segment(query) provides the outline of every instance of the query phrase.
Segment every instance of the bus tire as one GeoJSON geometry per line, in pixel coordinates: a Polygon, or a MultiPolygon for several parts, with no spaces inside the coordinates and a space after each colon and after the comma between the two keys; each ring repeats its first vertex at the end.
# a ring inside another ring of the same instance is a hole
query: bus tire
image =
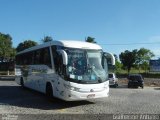
{"type": "Polygon", "coordinates": [[[22,77],[21,76],[20,82],[20,86],[21,85],[23,89],[24,87],[24,81],[22,77]]]}
{"type": "Polygon", "coordinates": [[[49,100],[53,99],[53,92],[52,85],[49,83],[47,83],[46,88],[46,95],[49,100]]]}

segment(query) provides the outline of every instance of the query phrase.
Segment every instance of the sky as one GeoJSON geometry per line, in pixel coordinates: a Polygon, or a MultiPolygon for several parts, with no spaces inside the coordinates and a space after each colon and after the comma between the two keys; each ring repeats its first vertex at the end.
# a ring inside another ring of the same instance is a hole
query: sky
{"type": "Polygon", "coordinates": [[[16,47],[21,42],[28,40],[33,40],[40,43],[44,36],[51,36],[55,40],[75,40],[84,41],[87,36],[93,37],[98,44],[101,45],[104,51],[113,53],[117,55],[126,50],[130,50],[143,48],[149,49],[156,55],[155,58],[159,58],[160,56],[160,0],[0,0],[0,32],[6,34],[10,34],[12,38],[13,46],[16,47]]]}

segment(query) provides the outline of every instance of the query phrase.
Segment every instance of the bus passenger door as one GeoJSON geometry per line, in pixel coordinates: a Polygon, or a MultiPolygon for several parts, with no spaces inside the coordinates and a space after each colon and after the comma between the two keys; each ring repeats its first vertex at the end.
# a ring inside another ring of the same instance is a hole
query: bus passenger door
{"type": "Polygon", "coordinates": [[[46,92],[46,85],[47,81],[49,81],[53,82],[54,75],[53,77],[54,73],[54,71],[49,67],[45,65],[43,65],[42,69],[43,73],[42,71],[40,75],[39,74],[39,79],[37,83],[37,86],[40,91],[44,93],[46,92]]]}
{"type": "Polygon", "coordinates": [[[26,81],[26,86],[32,89],[37,89],[35,88],[36,86],[36,80],[37,76],[36,78],[37,71],[36,73],[36,67],[32,65],[31,66],[30,64],[29,69],[28,75],[26,81]]]}

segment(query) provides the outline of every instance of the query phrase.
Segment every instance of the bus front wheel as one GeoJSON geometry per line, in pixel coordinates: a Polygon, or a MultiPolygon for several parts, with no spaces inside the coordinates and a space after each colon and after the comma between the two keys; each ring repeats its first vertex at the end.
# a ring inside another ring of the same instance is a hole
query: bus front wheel
{"type": "Polygon", "coordinates": [[[20,80],[20,85],[21,85],[23,89],[24,87],[24,82],[22,76],[20,80]]]}
{"type": "Polygon", "coordinates": [[[50,83],[47,83],[46,88],[46,95],[49,100],[51,100],[53,97],[53,91],[52,87],[50,83]]]}

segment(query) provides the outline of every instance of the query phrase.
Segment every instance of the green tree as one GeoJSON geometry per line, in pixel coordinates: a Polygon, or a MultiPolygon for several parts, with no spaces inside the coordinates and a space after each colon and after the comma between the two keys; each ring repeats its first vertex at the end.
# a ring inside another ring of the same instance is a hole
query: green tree
{"type": "Polygon", "coordinates": [[[116,71],[120,71],[123,65],[118,61],[118,57],[115,53],[114,55],[115,59],[115,67],[116,71]]]}
{"type": "Polygon", "coordinates": [[[10,63],[13,63],[14,62],[14,58],[16,53],[15,49],[12,47],[12,37],[8,34],[6,34],[0,33],[0,70],[7,70],[8,72],[8,76],[9,74],[9,70],[11,66],[10,67],[10,63]]]}
{"type": "Polygon", "coordinates": [[[144,71],[145,70],[146,73],[149,68],[149,62],[148,61],[144,61],[141,65],[141,67],[144,71]]]}
{"type": "Polygon", "coordinates": [[[115,61],[118,61],[118,56],[115,54],[114,53],[115,61]]]}
{"type": "Polygon", "coordinates": [[[149,60],[153,57],[155,56],[153,52],[152,53],[149,49],[141,48],[137,51],[136,63],[138,64],[139,68],[140,71],[140,67],[144,69],[146,72],[146,70],[149,66],[149,60]]]}
{"type": "Polygon", "coordinates": [[[95,40],[95,38],[88,36],[86,40],[84,41],[92,43],[97,43],[95,40]]]}
{"type": "Polygon", "coordinates": [[[0,60],[1,62],[5,62],[9,61],[9,60],[14,58],[15,54],[14,48],[12,46],[12,39],[10,35],[8,34],[6,34],[0,33],[0,60]]]}
{"type": "Polygon", "coordinates": [[[131,52],[127,50],[123,52],[121,52],[121,54],[119,56],[120,60],[124,67],[126,67],[128,71],[128,75],[131,69],[132,66],[133,68],[135,61],[136,63],[136,50],[135,50],[131,52]]]}
{"type": "Polygon", "coordinates": [[[23,42],[19,43],[16,49],[17,52],[19,52],[31,47],[38,45],[38,43],[34,41],[30,40],[26,40],[23,42]]]}
{"type": "Polygon", "coordinates": [[[50,36],[44,36],[44,38],[42,40],[43,43],[51,41],[53,41],[53,38],[50,36]]]}
{"type": "Polygon", "coordinates": [[[115,67],[116,71],[120,71],[121,70],[123,65],[118,61],[115,62],[115,67]]]}

